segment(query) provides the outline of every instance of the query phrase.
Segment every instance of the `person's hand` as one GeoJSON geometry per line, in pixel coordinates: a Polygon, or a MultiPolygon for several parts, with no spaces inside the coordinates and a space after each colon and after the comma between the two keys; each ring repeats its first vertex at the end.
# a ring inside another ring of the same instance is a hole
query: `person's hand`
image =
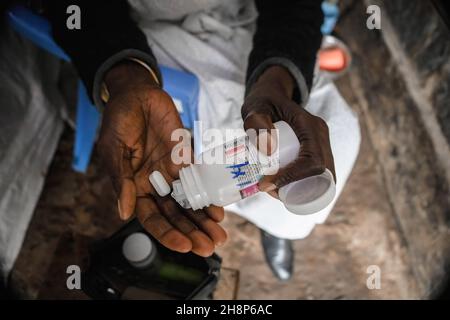
{"type": "Polygon", "coordinates": [[[149,174],[156,170],[162,173],[169,185],[177,178],[181,165],[175,165],[171,160],[171,150],[179,142],[170,140],[173,130],[183,127],[178,113],[169,95],[159,88],[146,69],[135,62],[124,62],[112,68],[104,77],[110,96],[104,111],[98,146],[103,161],[112,179],[114,188],[118,195],[118,205],[120,216],[124,221],[136,214],[144,228],[166,247],[179,252],[193,252],[202,256],[208,256],[212,254],[216,245],[221,245],[226,239],[226,233],[218,224],[224,217],[223,208],[211,207],[201,211],[184,210],[169,196],[159,197],[149,181],[149,174]]]}
{"type": "MultiPolygon", "coordinates": [[[[279,169],[275,175],[267,175],[259,183],[260,189],[267,192],[273,196],[278,197],[278,189],[292,182],[323,173],[327,167],[333,174],[336,181],[334,163],[330,143],[328,127],[324,120],[319,117],[313,115],[292,100],[294,81],[288,70],[280,66],[274,66],[267,68],[253,85],[245,99],[242,109],[242,114],[245,129],[255,129],[257,133],[261,129],[269,130],[274,129],[273,123],[282,120],[289,124],[298,137],[300,144],[300,152],[296,160],[285,167],[279,169]]],[[[274,139],[267,139],[267,145],[262,145],[262,140],[257,146],[265,148],[270,155],[274,150],[274,139]]]]}

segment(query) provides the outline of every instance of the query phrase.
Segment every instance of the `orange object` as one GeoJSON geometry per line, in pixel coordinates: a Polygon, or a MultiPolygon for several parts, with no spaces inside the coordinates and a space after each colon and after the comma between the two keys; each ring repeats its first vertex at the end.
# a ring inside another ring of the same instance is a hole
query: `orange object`
{"type": "Polygon", "coordinates": [[[328,71],[333,72],[338,72],[344,70],[347,66],[347,60],[346,53],[341,48],[337,47],[333,47],[331,48],[321,49],[318,56],[319,62],[319,66],[320,70],[328,71]]]}

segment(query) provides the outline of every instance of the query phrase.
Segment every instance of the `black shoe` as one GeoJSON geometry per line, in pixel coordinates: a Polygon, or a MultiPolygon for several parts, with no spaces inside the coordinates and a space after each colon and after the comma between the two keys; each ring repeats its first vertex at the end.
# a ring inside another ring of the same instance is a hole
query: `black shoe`
{"type": "Polygon", "coordinates": [[[293,271],[293,264],[294,252],[292,246],[292,241],[290,240],[278,238],[269,234],[262,230],[261,231],[261,240],[266,260],[272,271],[275,276],[279,279],[284,281],[290,279],[292,275],[293,271]]]}

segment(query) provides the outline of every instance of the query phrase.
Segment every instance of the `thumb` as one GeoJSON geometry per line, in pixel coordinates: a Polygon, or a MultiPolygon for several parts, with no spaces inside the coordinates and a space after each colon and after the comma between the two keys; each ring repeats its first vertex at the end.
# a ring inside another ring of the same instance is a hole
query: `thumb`
{"type": "Polygon", "coordinates": [[[134,179],[134,175],[132,167],[132,161],[126,154],[125,148],[120,148],[121,151],[119,156],[120,158],[119,162],[115,168],[118,175],[116,190],[118,191],[118,209],[121,220],[127,220],[134,214],[136,203],[137,190],[136,185],[134,179]]]}
{"type": "Polygon", "coordinates": [[[246,132],[250,139],[250,142],[256,146],[259,151],[266,155],[270,155],[276,150],[277,146],[277,137],[272,134],[274,129],[273,123],[271,118],[269,115],[260,113],[250,113],[244,120],[244,128],[246,132]]]}
{"type": "Polygon", "coordinates": [[[129,178],[123,179],[121,184],[119,197],[118,200],[118,207],[119,215],[122,220],[128,220],[134,213],[136,202],[136,186],[133,180],[129,178]]]}
{"type": "Polygon", "coordinates": [[[316,162],[307,155],[301,152],[297,159],[286,166],[279,169],[275,175],[271,175],[265,176],[260,180],[259,185],[260,190],[272,194],[272,192],[290,183],[321,174],[325,171],[325,166],[321,164],[316,162]]]}

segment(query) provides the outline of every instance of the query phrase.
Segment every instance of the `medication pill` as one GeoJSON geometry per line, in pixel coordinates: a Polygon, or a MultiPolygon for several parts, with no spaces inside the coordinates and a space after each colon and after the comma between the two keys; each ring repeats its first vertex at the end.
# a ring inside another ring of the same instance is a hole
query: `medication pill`
{"type": "Polygon", "coordinates": [[[171,191],[171,189],[169,185],[162,174],[158,171],[153,171],[149,176],[149,180],[152,185],[159,196],[164,196],[168,195],[171,191]]]}

